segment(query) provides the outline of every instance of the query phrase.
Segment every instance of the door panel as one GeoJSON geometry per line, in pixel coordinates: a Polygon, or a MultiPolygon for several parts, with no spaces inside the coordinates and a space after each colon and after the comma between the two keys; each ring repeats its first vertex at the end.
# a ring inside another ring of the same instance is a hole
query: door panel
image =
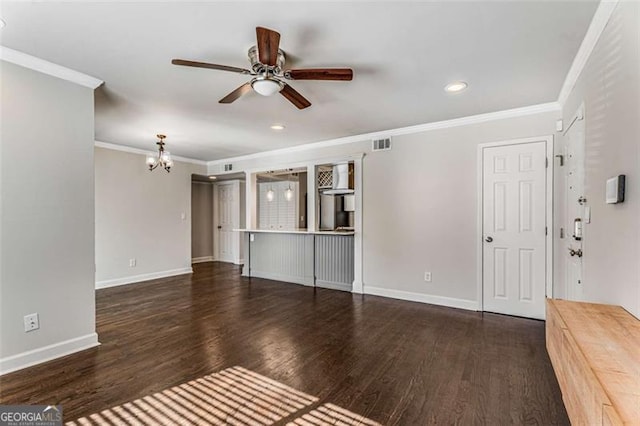
{"type": "MultiPolygon", "coordinates": [[[[584,206],[580,203],[584,193],[584,119],[575,119],[566,133],[565,138],[566,143],[564,155],[565,159],[565,219],[563,225],[565,231],[563,248],[566,278],[567,299],[579,301],[584,300],[582,277],[583,264],[582,255],[584,235],[578,240],[574,234],[574,228],[575,218],[582,220],[584,213],[584,206]]],[[[584,230],[584,222],[582,225],[584,230]]]]}
{"type": "Polygon", "coordinates": [[[219,208],[218,219],[219,250],[218,257],[218,261],[230,262],[234,262],[234,250],[233,238],[234,234],[233,227],[233,215],[234,193],[232,184],[224,184],[218,186],[218,204],[219,208]]]}
{"type": "Polygon", "coordinates": [[[546,142],[487,147],[483,149],[483,306],[486,311],[536,318],[544,318],[546,279],[546,142]]]}

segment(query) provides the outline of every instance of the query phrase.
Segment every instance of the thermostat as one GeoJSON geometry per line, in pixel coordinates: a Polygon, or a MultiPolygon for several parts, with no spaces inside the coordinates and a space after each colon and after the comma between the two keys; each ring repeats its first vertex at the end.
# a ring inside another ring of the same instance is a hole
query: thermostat
{"type": "Polygon", "coordinates": [[[620,203],[624,201],[625,184],[625,175],[624,174],[608,179],[606,183],[606,204],[613,204],[620,203]]]}

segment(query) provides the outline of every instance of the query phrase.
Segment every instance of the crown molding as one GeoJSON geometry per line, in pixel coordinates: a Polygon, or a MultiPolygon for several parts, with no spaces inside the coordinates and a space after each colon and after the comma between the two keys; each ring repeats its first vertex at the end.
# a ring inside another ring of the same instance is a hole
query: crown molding
{"type": "Polygon", "coordinates": [[[599,4],[578,51],[568,72],[558,97],[558,104],[564,105],[573,89],[598,41],[611,17],[612,14],[618,4],[618,0],[602,0],[599,4]]]}
{"type": "MultiPolygon", "coordinates": [[[[95,148],[96,147],[135,154],[147,156],[146,155],[152,154],[151,155],[157,154],[157,151],[144,150],[142,149],[132,147],[105,142],[98,141],[94,141],[95,148]]],[[[171,154],[172,160],[187,163],[189,163],[206,166],[208,162],[204,161],[190,158],[178,156],[171,154]]]]}
{"type": "Polygon", "coordinates": [[[482,114],[435,122],[387,130],[344,137],[289,147],[229,158],[209,161],[206,165],[211,166],[242,161],[311,150],[381,138],[417,133],[481,123],[548,112],[561,111],[561,105],[557,102],[546,103],[482,114]]]}
{"type": "Polygon", "coordinates": [[[5,47],[0,45],[0,59],[5,61],[55,77],[83,86],[87,87],[93,90],[103,84],[103,81],[93,77],[51,62],[5,47]]]}

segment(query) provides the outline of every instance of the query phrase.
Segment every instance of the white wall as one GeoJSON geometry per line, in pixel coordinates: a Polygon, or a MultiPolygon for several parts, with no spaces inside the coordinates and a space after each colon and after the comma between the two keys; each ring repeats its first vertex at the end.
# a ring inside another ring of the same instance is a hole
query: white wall
{"type": "Polygon", "coordinates": [[[205,182],[193,182],[191,186],[192,229],[191,234],[192,238],[191,243],[192,250],[191,253],[192,259],[196,259],[210,258],[211,261],[214,255],[213,250],[213,185],[205,182]]]}
{"type": "MultiPolygon", "coordinates": [[[[592,222],[585,225],[584,252],[584,294],[588,301],[621,305],[636,316],[640,317],[640,69],[640,2],[619,2],[563,108],[563,120],[567,124],[581,103],[585,103],[586,155],[585,184],[585,196],[592,211],[592,222]],[[619,174],[627,174],[627,188],[624,203],[616,205],[605,205],[605,180],[619,174]]],[[[558,152],[562,152],[563,143],[557,145],[558,152]]],[[[563,212],[558,210],[558,216],[562,216],[563,212]]]]}
{"type": "MultiPolygon", "coordinates": [[[[372,153],[370,140],[325,148],[233,162],[234,170],[265,168],[281,164],[364,152],[363,169],[363,265],[364,292],[382,289],[391,294],[459,306],[476,307],[477,296],[477,145],[481,143],[535,136],[552,135],[559,112],[546,112],[537,114],[393,137],[393,150],[372,153]],[[432,283],[424,283],[424,271],[432,271],[432,283]]],[[[209,167],[209,173],[217,172],[217,164],[209,167]]]]}
{"type": "Polygon", "coordinates": [[[159,168],[150,173],[145,164],[145,155],[95,147],[95,167],[96,287],[104,287],[189,272],[191,268],[191,174],[206,174],[206,166],[176,161],[169,174],[159,168]],[[129,267],[129,260],[136,258],[136,267],[129,267]]]}
{"type": "Polygon", "coordinates": [[[94,268],[93,137],[94,131],[93,90],[9,63],[1,61],[1,160],[0,197],[2,205],[0,224],[1,238],[0,275],[0,373],[98,344],[95,329],[94,268]],[[40,330],[24,333],[23,316],[32,313],[39,313],[40,330]]]}

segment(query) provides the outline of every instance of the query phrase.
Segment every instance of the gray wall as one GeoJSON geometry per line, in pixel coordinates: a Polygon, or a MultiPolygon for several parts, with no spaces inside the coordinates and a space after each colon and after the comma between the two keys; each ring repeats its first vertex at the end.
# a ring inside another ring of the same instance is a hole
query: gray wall
{"type": "MultiPolygon", "coordinates": [[[[546,112],[532,115],[394,137],[392,151],[371,152],[371,140],[362,142],[234,162],[234,170],[262,168],[268,170],[270,165],[281,165],[287,162],[304,161],[362,152],[366,153],[363,162],[363,267],[364,291],[371,287],[472,301],[477,301],[477,144],[503,140],[555,134],[555,120],[559,118],[560,112],[546,112]],[[432,271],[432,283],[424,282],[424,271],[432,271]]],[[[215,167],[211,167],[209,173],[216,173],[215,167]]]]}
{"type": "MultiPolygon", "coordinates": [[[[95,147],[95,167],[96,285],[100,287],[117,284],[137,276],[147,276],[187,270],[191,267],[191,174],[206,174],[206,166],[176,161],[169,174],[159,168],[150,173],[145,164],[145,156],[137,154],[95,147]],[[134,257],[138,266],[130,267],[128,261],[134,257]]],[[[151,137],[150,148],[155,146],[151,137]]]]}
{"type": "MultiPolygon", "coordinates": [[[[567,101],[563,110],[563,120],[567,124],[583,101],[585,105],[586,152],[585,195],[592,210],[592,222],[585,225],[584,254],[584,294],[588,301],[621,305],[636,316],[640,318],[640,152],[640,4],[636,2],[619,2],[614,12],[567,101]],[[626,201],[617,205],[605,205],[605,180],[619,174],[627,174],[626,201]]],[[[563,144],[559,144],[556,149],[561,152],[563,144]]]]}
{"type": "MultiPolygon", "coordinates": [[[[94,234],[93,137],[94,133],[93,90],[0,60],[1,74],[1,159],[0,198],[2,205],[0,224],[1,245],[0,268],[0,359],[74,339],[97,342],[95,331],[94,272],[94,234]],[[23,316],[36,312],[40,315],[40,330],[24,333],[23,316]]],[[[50,348],[48,356],[56,351],[50,348]]]]}
{"type": "Polygon", "coordinates": [[[213,257],[213,185],[208,183],[193,182],[191,186],[192,231],[191,232],[191,257],[194,259],[205,257],[213,257]]]}

